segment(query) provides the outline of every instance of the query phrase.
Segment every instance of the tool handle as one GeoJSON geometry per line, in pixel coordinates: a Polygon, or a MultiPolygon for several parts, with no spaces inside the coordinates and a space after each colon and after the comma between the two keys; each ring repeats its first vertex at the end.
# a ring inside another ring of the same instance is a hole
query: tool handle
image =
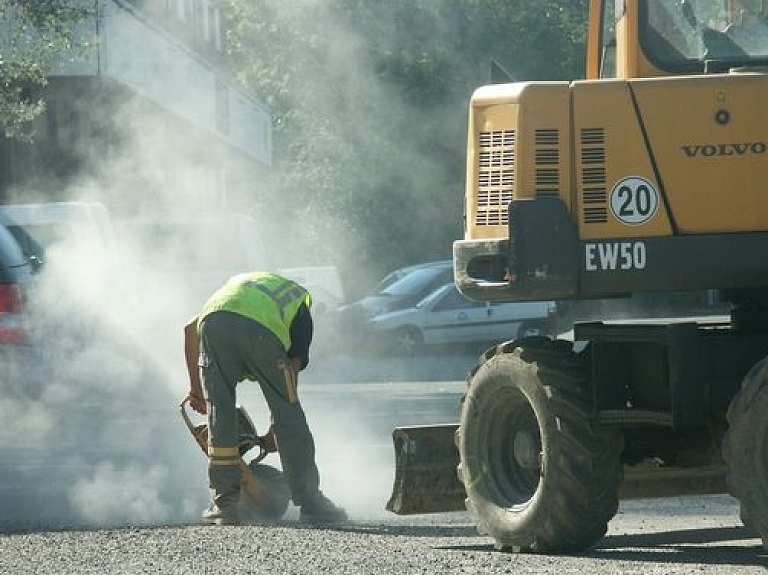
{"type": "Polygon", "coordinates": [[[206,424],[195,424],[192,420],[186,408],[190,401],[190,396],[186,396],[179,405],[179,409],[183,420],[196,441],[204,453],[208,456],[208,428],[206,424]]]}
{"type": "Polygon", "coordinates": [[[192,397],[190,395],[186,395],[179,405],[179,409],[182,417],[189,430],[194,434],[196,426],[192,421],[186,408],[191,401],[192,397]]]}

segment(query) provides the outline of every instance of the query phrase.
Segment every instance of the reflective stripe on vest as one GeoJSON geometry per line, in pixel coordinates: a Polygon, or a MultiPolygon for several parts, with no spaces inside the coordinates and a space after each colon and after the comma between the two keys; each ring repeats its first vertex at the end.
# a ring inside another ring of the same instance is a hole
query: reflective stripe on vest
{"type": "Polygon", "coordinates": [[[311,298],[306,289],[294,282],[275,274],[257,272],[234,276],[223,286],[212,295],[204,305],[197,321],[201,321],[208,315],[216,311],[227,311],[247,317],[260,323],[277,336],[286,351],[290,348],[290,326],[302,303],[311,306],[311,298]]]}

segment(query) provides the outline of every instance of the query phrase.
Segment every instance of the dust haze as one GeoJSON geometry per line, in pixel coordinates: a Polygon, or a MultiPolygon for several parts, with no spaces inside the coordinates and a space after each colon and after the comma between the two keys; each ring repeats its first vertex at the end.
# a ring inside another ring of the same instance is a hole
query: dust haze
{"type": "MultiPolygon", "coordinates": [[[[112,230],[103,238],[64,238],[49,245],[32,309],[36,339],[34,370],[25,363],[4,365],[0,401],[0,529],[119,527],[197,522],[209,500],[205,458],[183,425],[176,406],[188,390],[182,345],[182,324],[195,313],[210,290],[229,275],[222,270],[205,277],[181,258],[178,245],[155,244],[135,222],[166,213],[189,220],[236,211],[253,216],[265,242],[259,260],[268,269],[322,263],[344,268],[355,252],[354,231],[341,226],[345,214],[335,212],[331,195],[325,213],[309,213],[300,198],[277,197],[269,183],[287,174],[233,174],[232,188],[249,200],[234,210],[213,176],[200,168],[208,153],[204,141],[194,141],[161,124],[146,102],[126,101],[106,111],[124,129],[120,141],[88,151],[88,171],[56,199],[103,202],[110,211],[112,230]],[[288,228],[307,234],[289,237],[280,231],[288,228]],[[306,246],[323,246],[312,252],[306,246]]],[[[342,418],[331,405],[304,402],[317,445],[322,489],[357,519],[382,516],[393,473],[390,441],[381,428],[369,428],[363,415],[375,407],[368,403],[346,407],[342,418]]],[[[348,134],[372,130],[368,106],[387,106],[394,118],[400,113],[398,96],[376,84],[353,57],[361,40],[330,20],[312,23],[333,32],[340,42],[324,56],[325,68],[307,80],[307,99],[330,122],[348,121],[348,134]]],[[[347,380],[351,373],[333,374],[333,358],[315,354],[312,366],[300,378],[302,388],[347,380]]],[[[418,156],[407,166],[389,166],[385,148],[370,177],[413,186],[418,156]]],[[[226,238],[199,231],[182,242],[186,254],[227,252],[226,238]]],[[[269,420],[255,384],[241,383],[243,403],[262,431],[269,420]]],[[[407,208],[424,212],[426,230],[445,220],[439,206],[422,205],[416,196],[407,208]]],[[[390,218],[394,206],[383,197],[374,197],[362,208],[390,218]]],[[[34,189],[22,190],[10,201],[41,201],[34,189]]],[[[361,279],[378,272],[357,267],[353,276],[361,279]]],[[[407,148],[408,142],[379,140],[379,144],[407,148]]],[[[286,3],[286,18],[296,17],[294,3],[286,3]]],[[[387,249],[397,250],[399,241],[390,240],[387,249]]],[[[437,168],[425,162],[421,174],[437,168]]],[[[366,145],[363,132],[355,145],[366,145]]]]}

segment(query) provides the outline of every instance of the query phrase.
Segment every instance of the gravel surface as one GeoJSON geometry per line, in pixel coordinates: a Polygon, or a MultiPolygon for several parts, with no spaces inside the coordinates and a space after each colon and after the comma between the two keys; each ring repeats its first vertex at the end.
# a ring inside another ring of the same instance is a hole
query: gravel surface
{"type": "MultiPolygon", "coordinates": [[[[392,426],[456,421],[457,402],[464,389],[463,374],[472,361],[450,354],[428,362],[361,361],[355,357],[319,362],[302,383],[303,399],[317,439],[323,487],[340,504],[348,508],[351,520],[343,526],[313,529],[297,522],[294,508],[283,522],[222,528],[193,524],[208,501],[204,458],[181,423],[175,406],[183,388],[169,395],[150,388],[137,396],[130,387],[119,393],[113,387],[97,386],[106,396],[94,395],[87,390],[56,386],[52,390],[82,391],[63,406],[60,394],[48,400],[13,403],[18,425],[7,425],[8,435],[0,453],[0,574],[205,574],[205,573],[305,574],[542,573],[579,575],[628,574],[764,574],[768,567],[768,555],[760,541],[740,525],[738,505],[728,496],[676,498],[622,503],[619,513],[609,524],[609,532],[591,551],[569,556],[513,554],[495,550],[492,540],[476,534],[473,517],[467,513],[398,517],[383,511],[392,484],[393,451],[390,437],[392,426]],[[142,399],[141,409],[125,409],[124,394],[142,399]],[[88,405],[75,400],[88,391],[88,405]],[[55,423],[33,427],[34,420],[55,423]],[[70,418],[60,422],[54,418],[58,413],[70,418]],[[53,525],[68,525],[68,529],[52,529],[53,525]]],[[[240,395],[252,416],[265,416],[258,410],[258,388],[244,386],[240,395]]]]}
{"type": "Polygon", "coordinates": [[[393,516],[378,520],[354,520],[334,528],[307,528],[291,516],[281,523],[226,527],[186,525],[151,528],[126,528],[114,530],[13,533],[0,535],[0,573],[91,574],[305,573],[310,574],[472,573],[611,574],[749,574],[766,573],[768,554],[757,539],[740,526],[736,502],[724,495],[624,502],[607,535],[593,550],[570,556],[515,554],[497,551],[489,539],[477,535],[471,515],[464,513],[402,518],[393,516]]]}

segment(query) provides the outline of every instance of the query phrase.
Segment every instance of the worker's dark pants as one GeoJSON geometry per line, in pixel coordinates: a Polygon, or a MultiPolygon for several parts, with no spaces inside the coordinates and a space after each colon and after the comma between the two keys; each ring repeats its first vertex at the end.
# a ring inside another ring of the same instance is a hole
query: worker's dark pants
{"type": "MultiPolygon", "coordinates": [[[[290,363],[280,342],[274,334],[257,322],[236,314],[221,311],[210,314],[200,324],[201,353],[200,365],[208,412],[209,446],[221,452],[236,446],[238,441],[236,402],[236,384],[246,378],[254,378],[258,381],[270,410],[284,475],[291,491],[293,503],[299,506],[318,494],[319,476],[315,461],[315,448],[314,441],[296,392],[296,379],[290,368],[290,363]]],[[[212,458],[209,461],[209,479],[215,502],[220,507],[226,507],[237,502],[240,488],[240,473],[234,462],[212,458]]]]}

